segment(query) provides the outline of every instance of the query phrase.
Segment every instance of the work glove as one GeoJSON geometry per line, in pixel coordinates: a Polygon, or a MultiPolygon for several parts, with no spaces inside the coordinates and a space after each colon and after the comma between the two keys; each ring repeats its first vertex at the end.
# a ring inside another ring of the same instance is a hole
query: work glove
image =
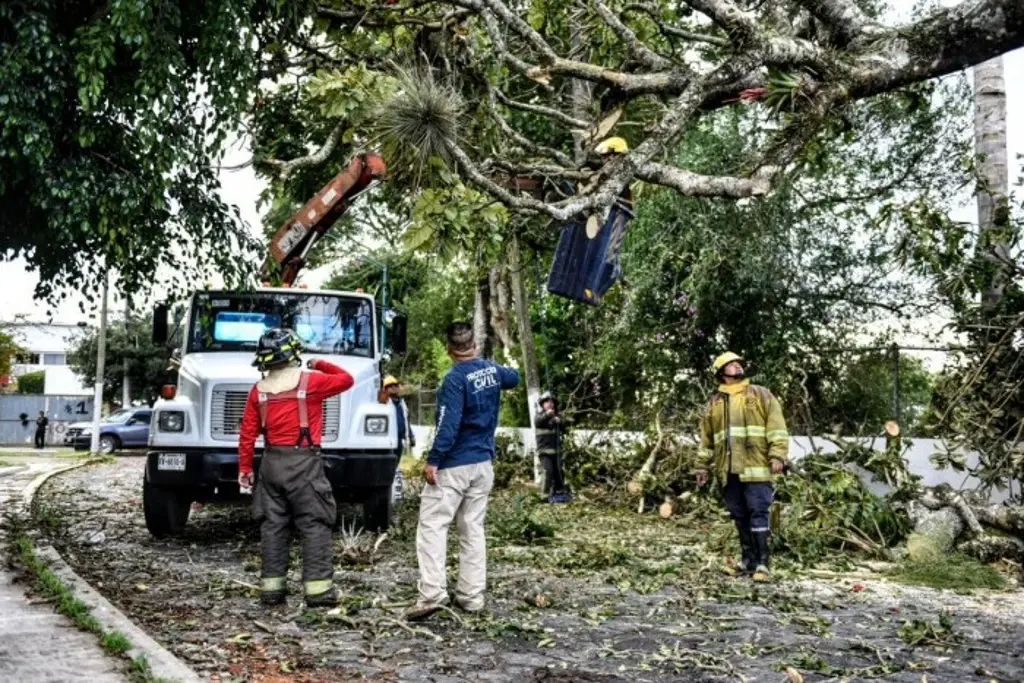
{"type": "Polygon", "coordinates": [[[707,470],[700,470],[696,472],[695,479],[698,487],[702,487],[707,484],[709,477],[707,470]]]}

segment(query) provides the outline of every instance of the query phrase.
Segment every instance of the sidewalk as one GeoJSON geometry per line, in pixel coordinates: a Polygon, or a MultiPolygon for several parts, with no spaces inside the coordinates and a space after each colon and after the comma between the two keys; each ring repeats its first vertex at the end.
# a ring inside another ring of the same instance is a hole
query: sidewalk
{"type": "MultiPolygon", "coordinates": [[[[121,683],[125,681],[114,662],[104,654],[94,635],[78,630],[49,604],[29,604],[22,587],[14,582],[14,575],[6,569],[7,548],[5,544],[0,550],[0,643],[0,681],[31,681],[35,683],[68,683],[72,682],[121,683]]],[[[50,462],[33,461],[17,467],[3,468],[0,474],[0,512],[5,512],[15,506],[21,506],[23,491],[35,478],[49,470],[65,467],[68,461],[54,459],[50,462]]]]}

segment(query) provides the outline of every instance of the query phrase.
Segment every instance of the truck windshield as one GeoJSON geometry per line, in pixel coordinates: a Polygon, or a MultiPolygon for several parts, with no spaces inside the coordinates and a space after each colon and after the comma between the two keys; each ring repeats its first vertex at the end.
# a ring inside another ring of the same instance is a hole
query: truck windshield
{"type": "Polygon", "coordinates": [[[269,329],[280,327],[293,329],[301,339],[306,352],[373,357],[373,304],[365,299],[320,294],[294,293],[224,293],[210,292],[195,295],[188,352],[231,351],[254,351],[262,334],[269,329]]]}

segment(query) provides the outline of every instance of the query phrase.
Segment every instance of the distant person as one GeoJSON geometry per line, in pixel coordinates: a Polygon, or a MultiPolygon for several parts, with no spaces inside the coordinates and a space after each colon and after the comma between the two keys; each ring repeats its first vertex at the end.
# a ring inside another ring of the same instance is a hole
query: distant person
{"type": "Polygon", "coordinates": [[[415,437],[409,417],[409,410],[405,401],[400,395],[402,384],[396,377],[388,375],[383,382],[382,397],[382,404],[391,401],[396,407],[396,423],[398,438],[397,454],[400,460],[404,454],[405,444],[411,449],[416,447],[415,437]]]}
{"type": "Polygon", "coordinates": [[[241,423],[239,442],[239,487],[253,488],[254,445],[259,436],[264,436],[264,452],[252,502],[254,518],[261,523],[261,601],[268,606],[285,602],[287,591],[286,582],[293,524],[301,536],[304,594],[307,607],[337,605],[338,593],[333,581],[332,529],[336,519],[336,505],[320,454],[324,400],[352,388],[354,381],[348,372],[323,360],[309,361],[308,366],[313,372],[302,371],[300,355],[303,346],[297,335],[290,329],[271,329],[259,339],[254,365],[266,374],[250,391],[241,423]]]}
{"type": "Polygon", "coordinates": [[[40,410],[36,422],[36,428],[34,440],[35,449],[43,449],[45,446],[45,441],[46,433],[49,421],[44,411],[40,410]]]}
{"type": "Polygon", "coordinates": [[[752,384],[745,374],[742,357],[727,351],[713,362],[712,370],[721,384],[709,401],[701,426],[700,454],[704,466],[696,472],[696,481],[699,487],[707,482],[710,470],[714,471],[724,486],[725,503],[738,531],[742,550],[742,560],[738,567],[726,566],[729,574],[752,573],[755,581],[770,581],[769,517],[774,495],[773,479],[782,473],[788,458],[789,436],[780,403],[767,388],[752,384]]]}
{"type": "Polygon", "coordinates": [[[559,412],[557,400],[551,392],[546,392],[539,398],[539,407],[534,420],[536,432],[538,454],[544,471],[543,494],[553,503],[569,502],[569,496],[565,482],[562,455],[562,449],[565,420],[559,412]]]}
{"type": "Polygon", "coordinates": [[[498,423],[501,392],[518,386],[519,376],[515,370],[478,358],[472,325],[455,321],[447,329],[447,351],[455,364],[444,378],[439,393],[436,435],[423,473],[427,483],[422,492],[417,537],[417,552],[420,576],[418,601],[406,614],[407,620],[425,619],[448,604],[446,564],[448,530],[453,520],[457,521],[460,540],[459,578],[456,593],[456,605],[469,613],[483,610],[486,584],[486,540],[484,528],[488,499],[494,480],[492,463],[495,453],[495,433],[498,423]]]}

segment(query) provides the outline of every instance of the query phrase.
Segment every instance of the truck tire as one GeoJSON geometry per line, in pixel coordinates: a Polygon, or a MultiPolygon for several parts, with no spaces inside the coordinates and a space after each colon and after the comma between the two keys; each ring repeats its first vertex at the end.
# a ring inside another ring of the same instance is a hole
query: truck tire
{"type": "Polygon", "coordinates": [[[372,489],[363,503],[363,525],[367,532],[381,533],[387,530],[390,523],[392,508],[392,485],[372,489]]]}
{"type": "Polygon", "coordinates": [[[189,518],[192,500],[188,493],[176,489],[162,488],[154,485],[144,479],[143,488],[143,504],[146,527],[152,536],[158,539],[182,534],[189,518]]]}

